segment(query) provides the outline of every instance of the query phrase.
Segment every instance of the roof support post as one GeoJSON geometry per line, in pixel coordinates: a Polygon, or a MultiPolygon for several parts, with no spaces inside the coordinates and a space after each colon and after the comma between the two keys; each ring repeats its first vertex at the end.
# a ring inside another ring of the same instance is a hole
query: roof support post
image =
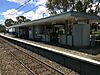
{"type": "Polygon", "coordinates": [[[66,40],[66,44],[67,44],[67,40],[68,28],[68,20],[65,20],[65,22],[64,26],[66,39],[64,40],[66,40]]]}
{"type": "Polygon", "coordinates": [[[64,28],[65,30],[65,35],[67,35],[68,31],[68,20],[65,20],[64,28]]]}

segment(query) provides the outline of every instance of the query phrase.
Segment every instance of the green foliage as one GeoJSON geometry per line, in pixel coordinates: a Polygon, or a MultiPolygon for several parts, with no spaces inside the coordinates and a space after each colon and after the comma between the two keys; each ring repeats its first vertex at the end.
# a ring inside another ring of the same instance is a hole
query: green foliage
{"type": "Polygon", "coordinates": [[[5,26],[9,27],[10,26],[20,24],[24,22],[28,22],[32,20],[25,18],[27,17],[22,16],[18,16],[17,18],[16,16],[17,21],[13,21],[12,19],[6,19],[5,22],[5,26]]]}
{"type": "Polygon", "coordinates": [[[5,26],[0,24],[0,32],[4,32],[6,30],[5,26]]]}
{"type": "Polygon", "coordinates": [[[26,19],[25,22],[30,22],[31,20],[30,19],[26,19]]]}
{"type": "Polygon", "coordinates": [[[14,21],[11,19],[6,19],[5,22],[5,26],[9,27],[10,26],[14,25],[14,21]]]}
{"type": "Polygon", "coordinates": [[[49,10],[50,10],[50,14],[54,14],[61,13],[67,11],[68,7],[68,0],[48,0],[48,2],[46,4],[49,10]]]}
{"type": "Polygon", "coordinates": [[[27,17],[21,16],[20,16],[16,17],[16,18],[18,22],[18,24],[20,24],[24,22],[25,22],[26,18],[27,17]]]}
{"type": "Polygon", "coordinates": [[[100,1],[98,4],[95,10],[92,10],[91,7],[92,9],[93,0],[48,0],[48,2],[46,4],[47,7],[50,12],[50,14],[58,14],[69,11],[75,11],[80,12],[90,13],[96,15],[97,15],[97,14],[100,10],[99,5],[100,1]],[[87,12],[86,11],[88,7],[90,10],[87,12]]]}
{"type": "Polygon", "coordinates": [[[83,5],[81,1],[78,1],[76,4],[75,9],[76,7],[77,12],[82,12],[83,10],[83,5]]]}
{"type": "Polygon", "coordinates": [[[16,16],[17,22],[17,24],[21,24],[22,23],[31,21],[32,20],[25,18],[27,17],[22,16],[18,16],[17,18],[16,16]]]}

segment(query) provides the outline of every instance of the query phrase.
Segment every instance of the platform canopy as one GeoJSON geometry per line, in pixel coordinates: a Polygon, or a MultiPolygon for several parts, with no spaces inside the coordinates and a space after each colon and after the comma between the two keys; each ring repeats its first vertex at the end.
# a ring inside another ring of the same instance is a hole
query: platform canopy
{"type": "Polygon", "coordinates": [[[64,24],[66,20],[73,22],[73,23],[77,21],[86,21],[87,22],[88,20],[89,24],[97,22],[100,22],[100,16],[96,16],[91,14],[86,13],[72,12],[67,12],[65,13],[56,15],[47,17],[45,18],[40,19],[31,21],[32,22],[28,22],[16,25],[10,26],[10,28],[17,27],[27,26],[34,25],[47,25],[60,24],[64,24]]]}

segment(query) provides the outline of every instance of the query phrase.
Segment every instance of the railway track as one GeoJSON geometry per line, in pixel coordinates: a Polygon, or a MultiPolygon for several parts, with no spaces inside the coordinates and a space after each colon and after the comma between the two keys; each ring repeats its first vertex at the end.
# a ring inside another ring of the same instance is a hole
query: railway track
{"type": "Polygon", "coordinates": [[[18,62],[19,60],[20,65],[21,64],[29,71],[34,75],[65,75],[63,73],[59,71],[45,63],[31,56],[25,52],[24,52],[21,50],[12,45],[8,42],[5,40],[1,38],[0,39],[2,39],[3,42],[1,43],[5,44],[6,48],[9,48],[11,56],[12,55],[18,62]]]}
{"type": "MultiPolygon", "coordinates": [[[[39,46],[35,45],[36,47],[34,47],[33,43],[31,46],[30,43],[25,42],[20,40],[9,38],[2,37],[2,39],[1,38],[0,41],[2,40],[4,42],[1,43],[5,44],[3,43],[7,44],[4,46],[8,47],[8,51],[6,52],[10,51],[10,55],[12,55],[12,57],[13,57],[21,64],[30,72],[35,75],[100,75],[99,67],[98,64],[93,64],[96,63],[96,62],[88,60],[84,60],[83,57],[80,61],[78,57],[78,59],[76,59],[77,57],[70,58],[73,56],[69,57],[71,56],[67,55],[65,56],[54,53],[52,52],[50,55],[47,51],[46,53],[46,50],[42,50],[45,49],[47,49],[48,51],[49,47],[47,48],[42,47],[44,48],[42,49],[43,48],[38,48],[38,47],[39,46]],[[52,56],[52,59],[50,57],[48,56],[52,56]],[[47,59],[50,58],[51,60],[47,59]],[[60,65],[62,64],[65,66],[60,65]],[[85,61],[90,61],[88,62],[85,61]],[[90,63],[91,62],[93,63],[90,63]]],[[[74,51],[69,50],[72,52],[74,51]]],[[[30,42],[29,40],[28,42],[30,42]]],[[[29,73],[28,75],[30,75],[29,73]]]]}
{"type": "Polygon", "coordinates": [[[2,42],[0,38],[0,75],[32,75],[32,73],[27,70],[23,65],[19,63],[20,62],[16,60],[10,53],[10,52],[9,48],[7,48],[3,41],[2,42]]]}

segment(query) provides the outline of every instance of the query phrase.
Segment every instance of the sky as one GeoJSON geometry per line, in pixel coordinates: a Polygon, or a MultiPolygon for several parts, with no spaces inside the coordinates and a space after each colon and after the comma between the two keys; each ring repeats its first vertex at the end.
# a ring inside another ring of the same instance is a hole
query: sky
{"type": "Polygon", "coordinates": [[[25,3],[29,0],[0,0],[0,24],[4,24],[4,22],[6,19],[10,19],[10,18],[14,20],[15,21],[16,21],[16,17],[21,15],[27,17],[25,18],[33,20],[37,19],[49,16],[49,13],[45,5],[45,4],[47,0],[31,0],[26,4],[23,3],[25,3]],[[23,6],[23,4],[25,5],[20,8],[19,8],[22,4],[23,6]]]}
{"type": "MultiPolygon", "coordinates": [[[[19,9],[17,8],[19,7],[28,1],[29,0],[0,0],[0,24],[3,24],[4,26],[4,22],[6,19],[10,19],[10,18],[14,20],[15,21],[16,21],[16,17],[20,16],[20,15],[24,16],[28,19],[35,20],[35,19],[39,19],[44,17],[51,16],[49,14],[49,10],[48,12],[46,5],[44,4],[48,1],[46,0],[30,0],[29,2],[19,9]]],[[[95,4],[93,4],[93,8],[92,9],[95,9],[95,4]]],[[[87,11],[90,10],[90,9],[87,9],[87,11]]],[[[96,1],[98,0],[94,0],[96,1]]],[[[100,16],[100,13],[99,14],[100,16]]]]}

